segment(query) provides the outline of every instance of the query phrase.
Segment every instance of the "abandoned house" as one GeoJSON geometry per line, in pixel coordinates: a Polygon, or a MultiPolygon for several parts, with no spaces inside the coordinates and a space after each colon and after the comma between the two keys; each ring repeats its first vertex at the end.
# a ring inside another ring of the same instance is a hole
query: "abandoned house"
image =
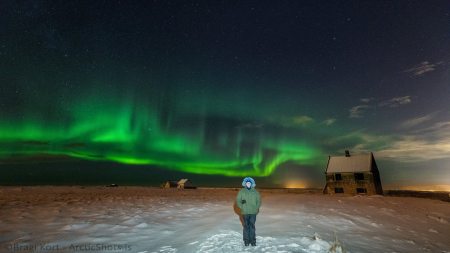
{"type": "Polygon", "coordinates": [[[326,184],[322,193],[335,194],[341,193],[352,194],[365,194],[369,195],[378,194],[383,194],[380,176],[373,154],[371,153],[366,154],[350,155],[350,153],[347,149],[345,152],[345,156],[330,156],[325,174],[326,174],[326,184]]]}

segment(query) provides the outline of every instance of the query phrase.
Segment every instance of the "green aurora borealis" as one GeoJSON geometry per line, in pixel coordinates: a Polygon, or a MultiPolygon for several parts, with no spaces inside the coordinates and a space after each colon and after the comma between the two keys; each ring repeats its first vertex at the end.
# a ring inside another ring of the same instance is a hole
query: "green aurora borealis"
{"type": "Polygon", "coordinates": [[[283,133],[283,127],[272,126],[278,130],[275,137],[273,131],[266,133],[261,125],[252,125],[235,120],[214,118],[189,112],[177,111],[159,106],[155,103],[142,101],[136,102],[136,97],[128,96],[125,100],[103,92],[103,96],[84,99],[74,99],[80,102],[70,105],[69,115],[62,115],[68,120],[51,122],[42,112],[29,110],[22,121],[14,120],[3,120],[0,125],[0,140],[3,146],[8,148],[2,149],[2,158],[5,159],[11,156],[22,157],[41,155],[62,155],[94,161],[111,161],[128,164],[153,165],[191,173],[208,174],[217,174],[229,176],[244,176],[249,174],[257,176],[269,176],[283,163],[292,162],[301,165],[309,165],[317,163],[317,159],[324,158],[320,150],[300,138],[296,139],[283,133]]]}
{"type": "Polygon", "coordinates": [[[114,1],[0,1],[0,161],[0,184],[103,184],[108,183],[157,185],[161,181],[186,177],[202,185],[236,186],[244,176],[256,177],[258,185],[269,187],[300,186],[322,187],[328,155],[343,155],[347,148],[352,154],[374,152],[384,186],[448,185],[450,190],[450,103],[450,47],[448,2],[397,2],[387,5],[383,2],[281,1],[236,2],[192,1],[181,2],[163,1],[132,2],[114,1]]]}

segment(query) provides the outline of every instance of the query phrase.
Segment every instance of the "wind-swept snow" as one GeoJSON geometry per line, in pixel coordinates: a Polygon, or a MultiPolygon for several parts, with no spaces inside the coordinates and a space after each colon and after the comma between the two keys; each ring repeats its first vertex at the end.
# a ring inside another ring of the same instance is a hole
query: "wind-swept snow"
{"type": "Polygon", "coordinates": [[[262,207],[256,221],[257,247],[244,247],[242,239],[242,226],[233,200],[238,191],[230,189],[165,190],[156,188],[134,187],[103,188],[96,187],[1,187],[0,192],[0,234],[1,252],[30,252],[23,249],[44,247],[39,252],[56,252],[49,250],[58,248],[58,252],[93,252],[275,252],[342,252],[342,247],[345,252],[450,252],[450,204],[443,201],[413,198],[372,196],[330,196],[319,194],[300,194],[288,193],[282,190],[260,190],[262,197],[262,207]]]}

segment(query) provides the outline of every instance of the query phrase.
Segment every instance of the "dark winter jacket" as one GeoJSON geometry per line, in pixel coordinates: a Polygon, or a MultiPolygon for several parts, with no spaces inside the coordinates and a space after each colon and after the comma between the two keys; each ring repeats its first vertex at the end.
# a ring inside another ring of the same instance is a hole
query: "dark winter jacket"
{"type": "Polygon", "coordinates": [[[261,200],[259,192],[254,188],[256,184],[252,178],[248,177],[249,178],[245,178],[242,184],[244,188],[240,190],[236,198],[236,201],[238,206],[241,210],[241,214],[258,214],[261,203],[261,200]],[[251,182],[252,184],[250,189],[245,188],[245,183],[247,182],[251,182]]]}

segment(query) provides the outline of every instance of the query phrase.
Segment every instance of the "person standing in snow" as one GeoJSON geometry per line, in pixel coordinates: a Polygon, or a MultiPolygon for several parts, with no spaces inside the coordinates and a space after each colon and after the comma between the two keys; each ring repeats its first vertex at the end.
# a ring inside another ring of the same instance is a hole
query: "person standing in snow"
{"type": "Polygon", "coordinates": [[[243,217],[243,238],[245,246],[251,245],[256,247],[255,223],[257,214],[259,213],[259,209],[261,204],[261,200],[259,192],[255,188],[256,184],[254,179],[250,177],[247,177],[243,179],[242,185],[244,188],[240,190],[236,198],[237,205],[240,209],[243,217]]]}

